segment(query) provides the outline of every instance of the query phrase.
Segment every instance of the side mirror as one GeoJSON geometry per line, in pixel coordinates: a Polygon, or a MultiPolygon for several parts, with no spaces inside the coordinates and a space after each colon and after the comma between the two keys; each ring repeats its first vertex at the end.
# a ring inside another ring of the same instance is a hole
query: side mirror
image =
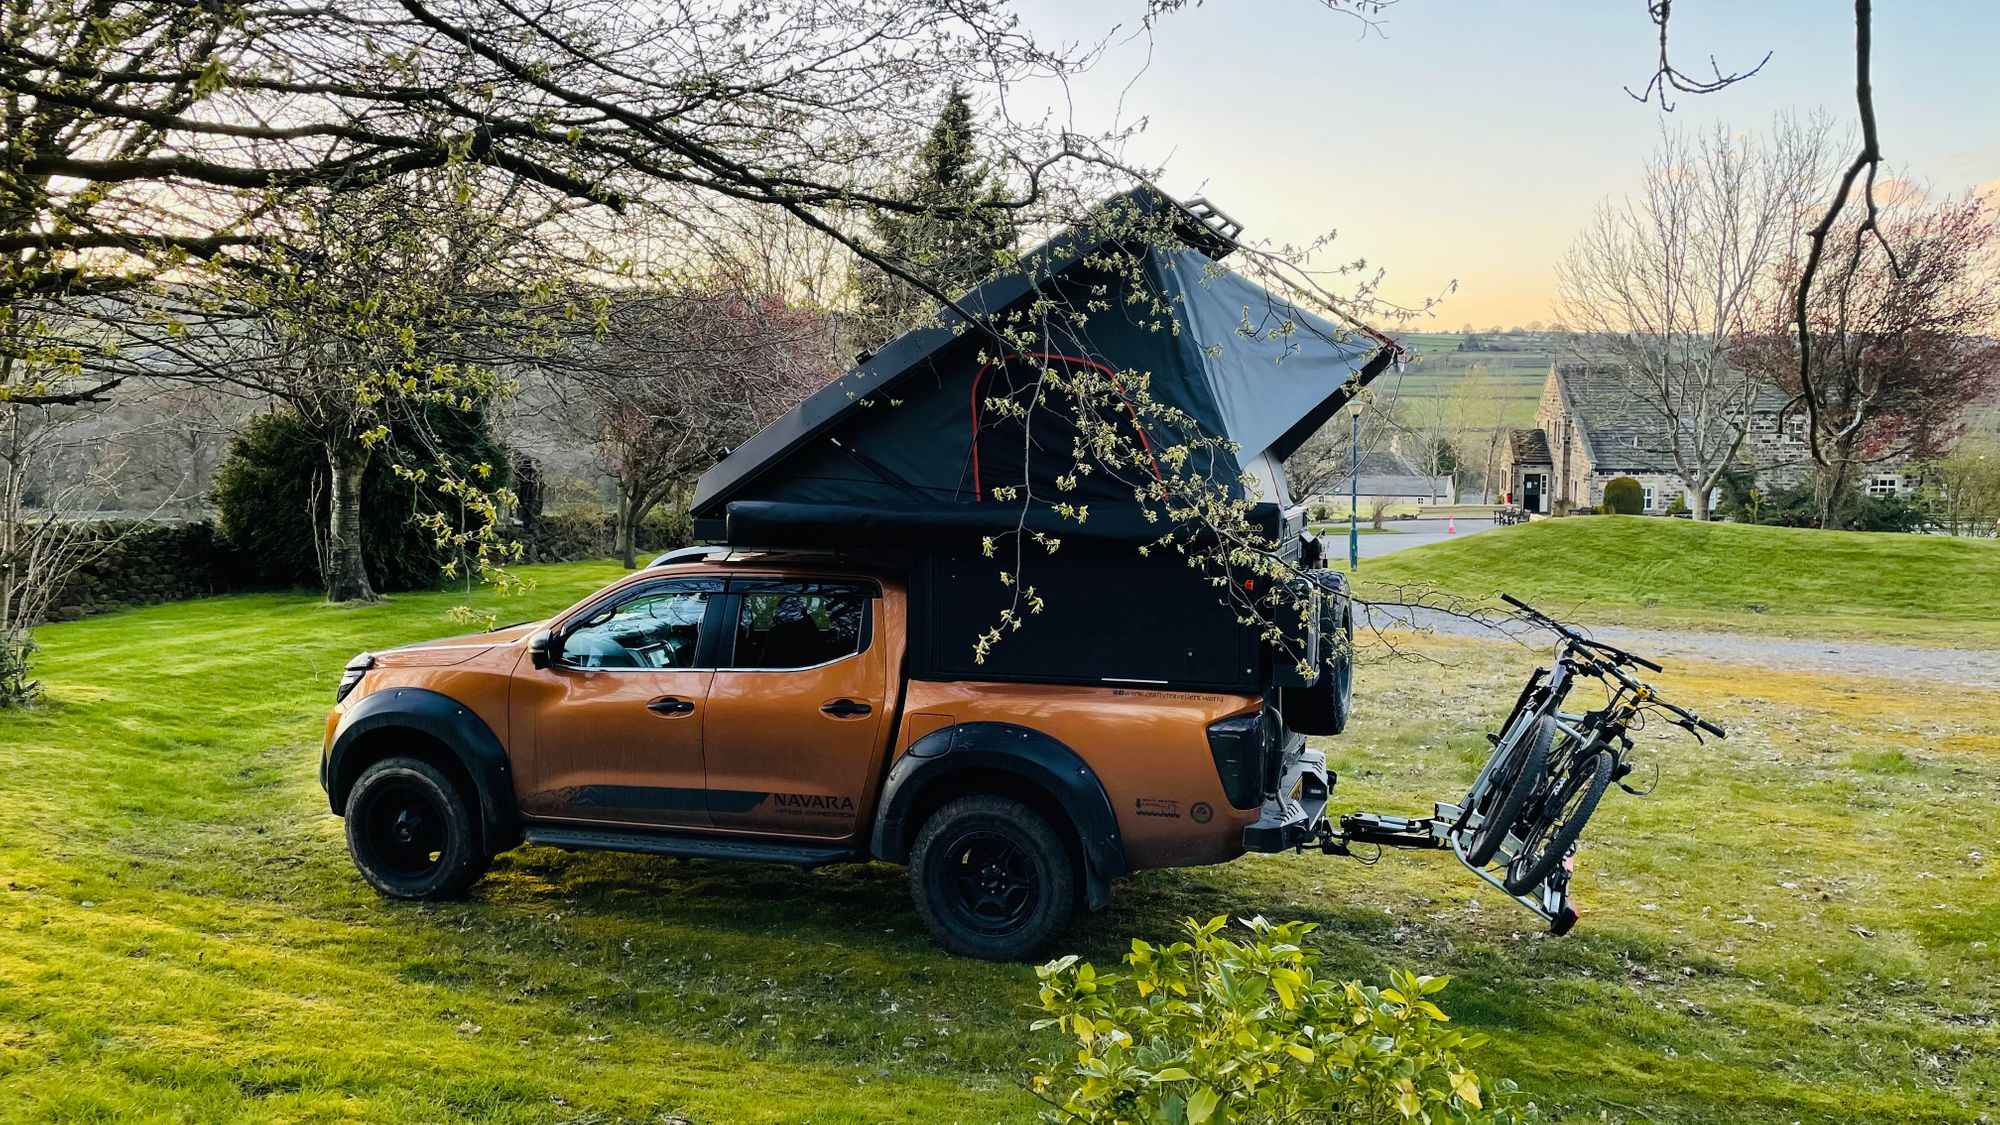
{"type": "Polygon", "coordinates": [[[540,669],[547,669],[553,661],[556,648],[555,638],[552,631],[545,629],[532,634],[526,642],[533,667],[540,669]]]}

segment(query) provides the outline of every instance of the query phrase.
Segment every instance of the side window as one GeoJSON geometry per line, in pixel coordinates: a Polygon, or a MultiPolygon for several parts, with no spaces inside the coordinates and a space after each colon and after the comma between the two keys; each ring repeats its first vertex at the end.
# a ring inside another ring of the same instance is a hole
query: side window
{"type": "Polygon", "coordinates": [[[573,667],[591,669],[677,669],[694,667],[700,640],[701,625],[710,599],[719,595],[719,591],[681,587],[645,591],[637,597],[600,609],[572,628],[562,640],[561,663],[573,667]]]}
{"type": "Polygon", "coordinates": [[[861,591],[835,588],[796,587],[791,589],[742,592],[736,627],[733,667],[744,669],[796,669],[824,664],[861,651],[864,639],[864,624],[871,600],[861,591]]]}

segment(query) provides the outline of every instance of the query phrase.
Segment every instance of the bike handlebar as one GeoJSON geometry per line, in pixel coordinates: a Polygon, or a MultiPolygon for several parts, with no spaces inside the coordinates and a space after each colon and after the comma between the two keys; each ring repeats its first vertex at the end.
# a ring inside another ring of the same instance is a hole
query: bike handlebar
{"type": "Polygon", "coordinates": [[[1554,630],[1573,644],[1590,648],[1609,655],[1619,662],[1629,663],[1656,672],[1664,671],[1661,665],[1605,642],[1593,639],[1519,599],[1504,592],[1499,595],[1504,602],[1522,611],[1531,620],[1554,630]]]}

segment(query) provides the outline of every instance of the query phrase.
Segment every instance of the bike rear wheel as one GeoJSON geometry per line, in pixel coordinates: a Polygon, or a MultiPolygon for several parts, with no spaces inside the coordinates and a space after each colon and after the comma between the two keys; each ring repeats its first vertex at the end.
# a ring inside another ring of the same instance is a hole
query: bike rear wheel
{"type": "Polygon", "coordinates": [[[1567,857],[1609,786],[1615,763],[1611,753],[1601,750],[1573,762],[1540,815],[1525,834],[1522,852],[1510,863],[1502,884],[1510,894],[1522,895],[1542,884],[1567,857]]]}
{"type": "Polygon", "coordinates": [[[1476,867],[1483,867],[1495,857],[1521,816],[1547,768],[1549,753],[1555,731],[1553,719],[1542,715],[1511,747],[1512,760],[1501,765],[1493,784],[1481,801],[1482,821],[1468,841],[1466,860],[1476,867]]]}

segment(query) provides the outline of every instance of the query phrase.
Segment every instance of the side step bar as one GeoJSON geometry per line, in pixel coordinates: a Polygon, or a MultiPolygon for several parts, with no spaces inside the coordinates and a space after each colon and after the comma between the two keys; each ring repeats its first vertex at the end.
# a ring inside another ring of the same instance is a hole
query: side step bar
{"type": "Polygon", "coordinates": [[[704,835],[575,828],[532,824],[523,828],[522,835],[527,843],[573,850],[607,850],[690,858],[776,862],[806,869],[866,858],[853,848],[800,846],[704,835]]]}

